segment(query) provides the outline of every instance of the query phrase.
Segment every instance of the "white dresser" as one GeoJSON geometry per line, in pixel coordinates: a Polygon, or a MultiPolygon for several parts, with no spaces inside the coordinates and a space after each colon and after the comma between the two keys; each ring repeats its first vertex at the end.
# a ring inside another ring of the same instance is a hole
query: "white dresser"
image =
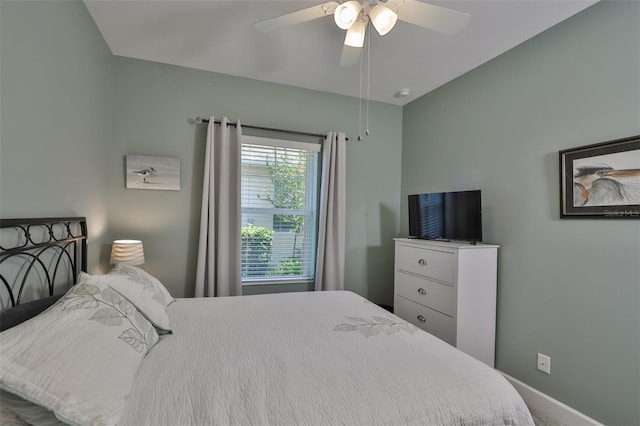
{"type": "Polygon", "coordinates": [[[494,367],[495,347],[497,273],[497,245],[431,241],[401,238],[396,238],[395,242],[394,303],[394,313],[422,329],[436,336],[490,366],[494,367]]]}

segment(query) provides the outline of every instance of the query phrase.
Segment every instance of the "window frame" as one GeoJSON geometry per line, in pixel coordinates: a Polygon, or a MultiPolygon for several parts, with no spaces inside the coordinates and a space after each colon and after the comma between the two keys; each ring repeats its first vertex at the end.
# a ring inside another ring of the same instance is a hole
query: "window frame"
{"type": "MultiPolygon", "coordinates": [[[[297,140],[291,140],[249,135],[242,135],[241,140],[241,150],[244,145],[259,145],[277,148],[281,148],[296,149],[310,151],[317,153],[317,163],[315,176],[311,173],[306,174],[307,184],[307,188],[311,187],[310,183],[315,179],[316,183],[315,191],[305,191],[306,205],[310,205],[309,197],[315,197],[315,203],[316,209],[314,221],[305,221],[304,230],[304,235],[313,235],[312,253],[313,273],[311,277],[306,277],[296,276],[292,278],[288,278],[281,276],[271,278],[267,276],[259,277],[241,277],[242,286],[278,285],[282,284],[297,285],[295,284],[307,285],[315,283],[315,264],[317,256],[317,247],[319,227],[320,190],[322,170],[322,146],[320,142],[309,142],[297,140]]],[[[243,207],[241,202],[241,215],[253,211],[263,213],[267,213],[278,214],[278,212],[287,213],[298,212],[303,215],[307,213],[310,209],[293,209],[250,207],[243,207]]],[[[241,168],[241,182],[242,180],[242,166],[241,168]]]]}

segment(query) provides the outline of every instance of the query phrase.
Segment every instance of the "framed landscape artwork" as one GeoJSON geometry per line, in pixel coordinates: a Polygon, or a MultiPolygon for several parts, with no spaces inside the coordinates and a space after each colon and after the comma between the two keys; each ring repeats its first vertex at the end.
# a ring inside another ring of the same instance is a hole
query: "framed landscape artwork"
{"type": "Polygon", "coordinates": [[[175,190],[180,190],[180,158],[151,156],[126,155],[126,188],[131,189],[175,190]]]}
{"type": "Polygon", "coordinates": [[[640,219],[640,135],[592,145],[560,151],[561,218],[597,218],[620,219],[640,219]]]}

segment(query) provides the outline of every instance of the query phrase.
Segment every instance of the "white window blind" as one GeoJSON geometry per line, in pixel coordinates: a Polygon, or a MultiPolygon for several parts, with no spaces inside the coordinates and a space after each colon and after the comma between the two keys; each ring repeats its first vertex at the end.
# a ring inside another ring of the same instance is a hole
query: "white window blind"
{"type": "Polygon", "coordinates": [[[318,177],[318,157],[319,145],[292,141],[285,141],[247,136],[243,136],[241,155],[242,265],[243,282],[255,283],[288,280],[310,280],[314,279],[317,223],[318,177]]]}

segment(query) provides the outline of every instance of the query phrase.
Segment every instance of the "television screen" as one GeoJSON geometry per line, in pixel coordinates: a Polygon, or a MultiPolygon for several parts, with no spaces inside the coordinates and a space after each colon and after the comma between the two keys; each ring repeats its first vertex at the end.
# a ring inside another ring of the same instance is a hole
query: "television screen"
{"type": "Polygon", "coordinates": [[[429,239],[456,240],[478,242],[482,241],[481,196],[481,190],[417,194],[408,196],[409,206],[409,235],[416,238],[429,239]]]}

